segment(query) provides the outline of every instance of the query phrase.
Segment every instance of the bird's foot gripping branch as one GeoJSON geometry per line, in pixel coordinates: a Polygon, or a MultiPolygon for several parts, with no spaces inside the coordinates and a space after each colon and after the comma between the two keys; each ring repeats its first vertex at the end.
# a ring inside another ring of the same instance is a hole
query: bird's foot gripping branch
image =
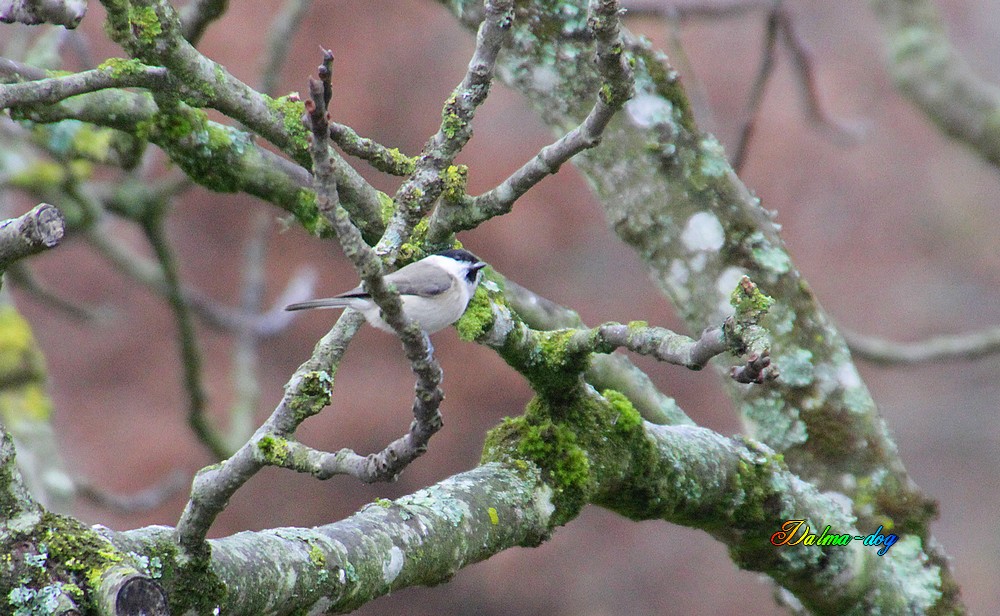
{"type": "Polygon", "coordinates": [[[599,393],[583,379],[593,354],[606,354],[621,348],[698,371],[712,358],[728,351],[746,357],[744,362],[731,368],[731,376],[740,383],[763,383],[778,376],[770,364],[766,330],[759,324],[772,300],[745,276],[731,297],[734,313],[722,325],[706,329],[697,340],[641,322],[541,331],[529,328],[507,304],[495,279],[482,285],[458,327],[461,336],[492,347],[529,382],[536,393],[522,416],[506,419],[490,433],[484,446],[483,463],[496,461],[519,466],[536,464],[551,491],[552,527],[570,521],[585,504],[617,501],[616,510],[626,512],[632,509],[622,506],[622,492],[646,493],[635,479],[658,474],[642,470],[659,460],[647,433],[647,425],[625,395],[611,388],[599,393]]]}

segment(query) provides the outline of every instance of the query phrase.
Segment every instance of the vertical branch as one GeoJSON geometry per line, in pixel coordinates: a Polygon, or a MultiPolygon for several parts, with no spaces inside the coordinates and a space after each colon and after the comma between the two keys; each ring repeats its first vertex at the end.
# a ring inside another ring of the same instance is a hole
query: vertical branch
{"type": "Polygon", "coordinates": [[[332,225],[343,250],[356,269],[366,290],[382,311],[383,317],[401,340],[406,356],[417,379],[412,410],[415,419],[407,435],[393,443],[377,456],[368,458],[363,476],[368,479],[393,477],[411,461],[423,453],[431,436],[443,425],[438,408],[445,395],[439,386],[443,375],[439,365],[432,355],[432,348],[426,333],[404,313],[398,292],[384,281],[381,259],[363,239],[360,231],[351,221],[347,212],[340,204],[329,155],[329,123],[327,107],[332,95],[331,68],[333,57],[329,51],[324,51],[324,61],[319,72],[321,80],[309,80],[310,97],[306,105],[312,137],[310,152],[313,158],[314,184],[319,209],[332,225]]]}
{"type": "Polygon", "coordinates": [[[174,317],[178,330],[178,341],[183,373],[183,382],[188,400],[188,421],[195,434],[205,447],[218,459],[226,458],[230,452],[224,441],[210,424],[206,414],[206,398],[202,376],[202,361],[191,313],[183,293],[175,259],[164,233],[162,214],[155,211],[141,221],[143,231],[153,250],[162,269],[166,287],[166,296],[174,317]]]}

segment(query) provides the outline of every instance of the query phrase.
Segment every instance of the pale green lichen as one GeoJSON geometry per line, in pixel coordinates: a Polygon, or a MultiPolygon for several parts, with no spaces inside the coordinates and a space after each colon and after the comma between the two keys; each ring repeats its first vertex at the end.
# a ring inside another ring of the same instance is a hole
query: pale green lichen
{"type": "MultiPolygon", "coordinates": [[[[495,319],[493,308],[493,301],[504,301],[498,287],[496,291],[490,291],[488,287],[481,283],[468,305],[465,312],[455,325],[460,338],[465,341],[474,341],[485,335],[493,326],[495,319]]],[[[483,278],[490,277],[489,267],[483,278]]]]}
{"type": "Polygon", "coordinates": [[[794,446],[804,443],[808,440],[809,434],[806,424],[800,417],[798,409],[787,404],[778,394],[761,396],[752,400],[744,405],[744,417],[752,423],[754,436],[759,440],[767,443],[773,448],[780,451],[785,451],[794,446]]]}
{"type": "Polygon", "coordinates": [[[441,176],[444,184],[442,196],[446,201],[457,203],[466,195],[466,187],[468,179],[468,167],[465,165],[451,165],[441,172],[441,176]]]}
{"type": "Polygon", "coordinates": [[[115,78],[142,73],[147,67],[144,63],[136,59],[130,59],[114,57],[107,59],[97,66],[97,70],[102,70],[108,72],[111,76],[115,78]]]}
{"type": "Polygon", "coordinates": [[[294,99],[298,97],[289,95],[277,98],[264,96],[264,102],[269,109],[280,117],[285,132],[290,138],[297,160],[301,157],[308,158],[309,140],[309,132],[302,120],[305,113],[304,101],[294,99]]]}
{"type": "Polygon", "coordinates": [[[807,387],[815,381],[815,367],[812,360],[813,354],[810,350],[801,348],[794,348],[774,359],[783,381],[791,387],[807,387]]]}
{"type": "Polygon", "coordinates": [[[906,580],[906,592],[902,593],[896,588],[886,589],[885,598],[893,597],[906,598],[907,604],[888,606],[886,613],[907,613],[922,614],[929,613],[942,597],[940,567],[929,562],[919,537],[914,535],[907,535],[900,538],[884,556],[885,564],[892,573],[881,578],[884,584],[894,580],[906,580]]]}
{"type": "Polygon", "coordinates": [[[272,435],[264,435],[256,442],[256,446],[264,462],[270,465],[277,466],[281,466],[286,463],[290,455],[290,450],[288,442],[286,439],[272,435]]]}
{"type": "Polygon", "coordinates": [[[318,413],[329,404],[332,396],[332,390],[334,381],[332,376],[324,370],[307,372],[301,378],[297,385],[294,393],[287,404],[292,411],[297,421],[301,422],[305,419],[318,413]]]}

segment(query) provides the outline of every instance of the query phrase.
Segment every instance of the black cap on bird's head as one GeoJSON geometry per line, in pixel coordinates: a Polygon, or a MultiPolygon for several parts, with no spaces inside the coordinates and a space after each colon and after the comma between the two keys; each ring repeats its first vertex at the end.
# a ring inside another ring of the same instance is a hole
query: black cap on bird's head
{"type": "Polygon", "coordinates": [[[480,259],[467,250],[461,249],[450,249],[435,254],[453,259],[460,262],[467,262],[473,264],[482,263],[480,259]]]}

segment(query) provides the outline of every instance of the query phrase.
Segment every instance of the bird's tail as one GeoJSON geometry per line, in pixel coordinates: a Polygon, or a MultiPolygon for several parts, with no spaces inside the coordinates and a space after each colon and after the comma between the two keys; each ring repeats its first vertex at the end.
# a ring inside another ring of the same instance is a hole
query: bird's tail
{"type": "Polygon", "coordinates": [[[285,307],[285,311],[293,311],[320,308],[347,308],[350,304],[350,298],[324,298],[322,299],[316,299],[303,302],[290,304],[285,307]]]}

